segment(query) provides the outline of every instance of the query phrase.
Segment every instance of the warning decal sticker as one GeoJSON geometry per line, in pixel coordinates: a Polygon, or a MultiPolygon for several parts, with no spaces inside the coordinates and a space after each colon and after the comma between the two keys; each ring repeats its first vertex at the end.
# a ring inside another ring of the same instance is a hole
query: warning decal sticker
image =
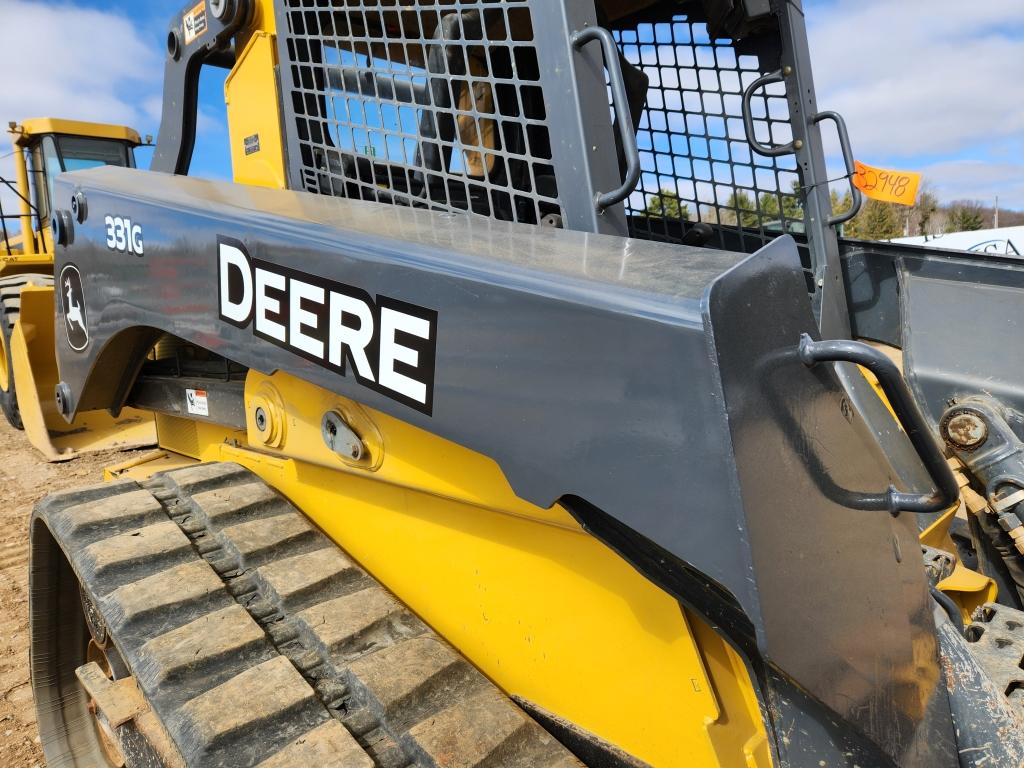
{"type": "Polygon", "coordinates": [[[185,45],[189,45],[197,38],[207,31],[206,0],[201,0],[186,13],[183,18],[184,34],[184,39],[185,45]]]}
{"type": "Polygon", "coordinates": [[[207,391],[202,389],[186,389],[186,404],[188,413],[201,416],[209,416],[208,399],[207,391]]]}

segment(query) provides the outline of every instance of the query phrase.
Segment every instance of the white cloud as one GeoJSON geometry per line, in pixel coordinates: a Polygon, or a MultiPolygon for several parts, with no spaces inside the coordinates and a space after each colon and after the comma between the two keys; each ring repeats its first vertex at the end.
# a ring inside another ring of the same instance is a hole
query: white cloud
{"type": "Polygon", "coordinates": [[[142,107],[146,99],[160,92],[162,81],[162,51],[156,50],[130,21],[128,15],[74,7],[68,4],[55,5],[25,0],[0,0],[0,51],[3,57],[0,66],[4,84],[0,92],[0,120],[19,120],[29,117],[54,116],[85,120],[136,124],[153,114],[142,107]]]}
{"type": "MultiPolygon", "coordinates": [[[[1004,204],[1024,209],[1024,166],[1020,160],[1024,146],[1024,79],[1019,74],[1024,55],[1024,0],[981,0],[965,11],[961,0],[805,0],[816,88],[821,108],[839,110],[847,120],[856,156],[867,162],[905,162],[904,167],[921,169],[943,200],[967,197],[989,200],[997,193],[1004,204]]],[[[32,0],[0,0],[0,124],[35,116],[54,116],[130,124],[144,133],[156,133],[162,101],[162,47],[128,15],[32,0]]],[[[201,109],[197,119],[200,138],[218,136],[226,131],[222,117],[201,109]]],[[[9,158],[0,159],[0,175],[9,178],[14,168],[9,158]]],[[[14,208],[10,194],[1,198],[6,213],[14,208]]],[[[0,156],[7,154],[6,142],[0,141],[0,156]]]]}
{"type": "MultiPolygon", "coordinates": [[[[48,4],[26,0],[0,0],[0,125],[33,117],[55,117],[132,125],[144,133],[154,133],[159,120],[163,62],[162,54],[130,20],[130,15],[80,8],[66,3],[48,4]]],[[[14,213],[18,207],[12,193],[2,190],[0,200],[5,213],[14,213]]],[[[14,171],[12,157],[0,158],[0,176],[11,180],[14,171]]],[[[7,155],[11,148],[6,141],[0,141],[0,155],[7,155]]]]}
{"type": "Polygon", "coordinates": [[[1019,0],[984,0],[965,7],[961,0],[840,0],[832,3],[810,0],[806,4],[812,60],[819,105],[845,115],[856,156],[867,162],[904,158],[912,163],[925,157],[925,171],[945,199],[975,196],[987,200],[997,193],[1015,206],[1024,207],[1024,191],[1019,183],[1021,166],[1004,158],[1007,143],[1016,144],[1024,133],[1024,78],[1020,78],[1020,62],[1024,61],[1024,3],[1019,0]],[[937,162],[941,158],[988,157],[990,162],[937,162]],[[1012,190],[998,187],[1013,184],[1012,190]]]}
{"type": "Polygon", "coordinates": [[[932,183],[938,196],[943,200],[966,199],[981,200],[992,205],[995,194],[999,196],[1001,207],[1024,208],[1024,163],[1018,162],[996,163],[972,160],[954,160],[935,163],[925,166],[922,170],[926,179],[932,183]]]}

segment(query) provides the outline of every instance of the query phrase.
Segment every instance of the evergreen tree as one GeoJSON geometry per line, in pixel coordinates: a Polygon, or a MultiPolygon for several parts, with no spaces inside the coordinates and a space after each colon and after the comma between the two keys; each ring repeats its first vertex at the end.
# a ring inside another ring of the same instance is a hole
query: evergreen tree
{"type": "Polygon", "coordinates": [[[850,199],[850,193],[848,192],[841,195],[834,189],[830,189],[830,195],[832,215],[835,215],[845,210],[850,199]]]}
{"type": "Polygon", "coordinates": [[[661,218],[688,221],[690,217],[688,206],[680,201],[678,193],[668,189],[661,189],[659,193],[651,197],[646,208],[646,215],[651,218],[661,218]]]}
{"type": "Polygon", "coordinates": [[[984,228],[984,218],[981,204],[976,201],[957,201],[949,206],[945,228],[946,233],[978,230],[984,228]]]}
{"type": "Polygon", "coordinates": [[[794,180],[791,193],[763,193],[759,199],[759,206],[764,222],[775,220],[780,222],[787,231],[793,223],[803,223],[804,214],[801,200],[799,182],[794,180]]]}
{"type": "Polygon", "coordinates": [[[830,189],[831,210],[833,216],[848,211],[852,203],[852,195],[848,190],[841,195],[834,189],[830,189]]]}
{"type": "Polygon", "coordinates": [[[853,238],[867,240],[886,240],[903,236],[903,215],[896,204],[889,203],[873,199],[866,198],[859,213],[844,226],[844,236],[853,238]]]}
{"type": "MultiPolygon", "coordinates": [[[[853,203],[852,195],[848,190],[840,195],[837,190],[831,188],[830,192],[831,212],[832,216],[848,212],[853,203]]],[[[855,237],[851,228],[851,222],[847,221],[839,225],[837,232],[842,237],[855,237]]]]}
{"type": "Polygon", "coordinates": [[[753,198],[744,191],[735,191],[730,196],[720,211],[720,221],[724,224],[739,224],[744,227],[758,227],[759,219],[753,198]]]}

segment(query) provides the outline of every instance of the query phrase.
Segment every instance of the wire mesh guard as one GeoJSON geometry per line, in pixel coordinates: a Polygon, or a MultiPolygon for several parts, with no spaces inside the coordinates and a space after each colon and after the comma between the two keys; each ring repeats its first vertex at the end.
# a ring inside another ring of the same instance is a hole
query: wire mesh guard
{"type": "MultiPolygon", "coordinates": [[[[644,108],[637,131],[642,173],[637,189],[626,202],[632,236],[680,242],[687,221],[714,224],[719,246],[750,251],[783,232],[803,231],[802,194],[795,156],[768,157],[752,150],[743,122],[743,91],[765,71],[757,56],[740,54],[730,39],[711,39],[706,24],[676,13],[663,21],[645,21],[613,31],[623,59],[647,75],[649,82],[644,108]]],[[[784,85],[775,82],[754,93],[750,105],[755,140],[764,145],[787,145],[793,138],[784,85]]]]}
{"type": "MultiPolygon", "coordinates": [[[[550,125],[546,115],[544,85],[535,50],[533,15],[547,9],[525,0],[279,0],[284,10],[282,65],[286,72],[291,159],[298,169],[297,185],[311,192],[450,211],[469,211],[510,221],[538,223],[565,215],[551,158],[551,135],[572,135],[576,126],[550,125]]],[[[706,23],[671,9],[660,15],[647,11],[617,19],[614,31],[624,69],[632,70],[642,110],[634,115],[642,172],[638,187],[625,202],[631,236],[680,242],[693,222],[712,224],[717,247],[751,251],[783,232],[803,231],[802,184],[794,155],[769,157],[753,150],[743,120],[743,90],[767,70],[756,55],[740,52],[732,40],[710,38],[706,23]]],[[[775,82],[758,90],[749,101],[754,139],[763,145],[784,145],[793,137],[784,85],[775,82]]]]}
{"type": "Polygon", "coordinates": [[[530,8],[524,0],[500,0],[416,2],[401,0],[284,0],[287,29],[282,65],[289,68],[294,129],[292,163],[298,161],[301,188],[311,192],[450,211],[465,210],[505,220],[532,223],[561,214],[533,36],[530,8]]]}

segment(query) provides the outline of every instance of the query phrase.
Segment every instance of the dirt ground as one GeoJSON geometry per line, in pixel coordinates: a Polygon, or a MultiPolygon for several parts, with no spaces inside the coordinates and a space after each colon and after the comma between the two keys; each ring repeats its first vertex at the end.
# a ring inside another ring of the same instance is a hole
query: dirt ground
{"type": "Polygon", "coordinates": [[[0,416],[0,764],[6,768],[31,768],[45,764],[36,728],[28,665],[28,555],[27,524],[33,505],[49,492],[102,482],[102,467],[127,459],[133,452],[109,452],[87,455],[64,463],[48,464],[30,446],[22,433],[12,429],[0,416]]]}

